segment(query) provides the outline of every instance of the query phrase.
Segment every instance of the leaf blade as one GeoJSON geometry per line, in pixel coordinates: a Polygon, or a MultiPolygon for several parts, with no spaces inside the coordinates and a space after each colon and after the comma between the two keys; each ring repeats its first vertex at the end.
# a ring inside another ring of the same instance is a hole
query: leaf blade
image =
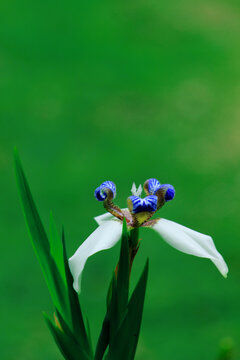
{"type": "Polygon", "coordinates": [[[139,336],[143,310],[146,288],[148,273],[148,259],[147,261],[142,274],[129,301],[127,312],[125,317],[114,337],[113,341],[110,341],[109,348],[109,353],[108,360],[120,360],[124,358],[126,360],[133,360],[135,355],[139,336]]]}
{"type": "MultiPolygon", "coordinates": [[[[76,341],[73,335],[71,337],[71,332],[66,323],[64,321],[64,327],[65,331],[67,328],[67,333],[66,333],[57,327],[51,320],[46,313],[42,313],[49,329],[53,336],[56,343],[62,354],[66,360],[89,360],[91,359],[82,349],[76,341]]],[[[62,326],[63,319],[63,317],[60,321],[62,326]]]]}
{"type": "Polygon", "coordinates": [[[63,317],[67,319],[69,314],[69,306],[66,294],[66,288],[56,265],[50,253],[50,244],[32,196],[27,180],[25,176],[17,150],[15,148],[14,157],[15,173],[21,202],[23,211],[29,234],[34,250],[39,262],[52,299],[55,306],[63,316],[63,317]]]}
{"type": "Polygon", "coordinates": [[[130,270],[129,259],[129,241],[127,227],[126,219],[124,217],[121,244],[120,256],[118,269],[117,280],[117,292],[118,304],[119,320],[121,320],[121,318],[125,312],[128,303],[129,287],[129,274],[130,270]]]}
{"type": "Polygon", "coordinates": [[[49,228],[50,238],[50,252],[53,258],[60,273],[65,284],[66,285],[67,285],[66,280],[65,270],[63,252],[63,248],[61,239],[58,232],[56,224],[54,220],[52,212],[50,212],[50,224],[49,228]]]}

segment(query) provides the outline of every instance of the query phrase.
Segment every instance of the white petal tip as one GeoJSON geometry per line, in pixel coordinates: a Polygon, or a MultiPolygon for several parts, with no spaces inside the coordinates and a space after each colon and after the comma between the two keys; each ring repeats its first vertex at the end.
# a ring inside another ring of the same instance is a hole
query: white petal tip
{"type": "Polygon", "coordinates": [[[136,196],[134,195],[136,195],[136,191],[137,191],[135,182],[133,182],[131,190],[132,195],[136,196]]]}
{"type": "Polygon", "coordinates": [[[221,272],[221,275],[226,279],[228,276],[228,269],[227,272],[221,272]]]}
{"type": "Polygon", "coordinates": [[[137,191],[137,196],[141,196],[142,192],[142,185],[140,184],[137,191]]]}
{"type": "Polygon", "coordinates": [[[225,272],[221,272],[221,275],[226,279],[228,276],[228,270],[225,272]]]}
{"type": "Polygon", "coordinates": [[[73,287],[77,294],[80,294],[81,290],[79,286],[73,283],[73,287]]]}
{"type": "Polygon", "coordinates": [[[136,185],[134,181],[131,189],[131,191],[133,196],[141,196],[142,192],[142,188],[141,183],[138,188],[137,190],[136,185]]]}
{"type": "MultiPolygon", "coordinates": [[[[228,267],[225,272],[226,273],[223,273],[224,278],[227,278],[229,270],[228,271],[228,267]]],[[[226,264],[226,266],[227,266],[227,265],[226,264]]]]}
{"type": "Polygon", "coordinates": [[[218,252],[218,257],[214,259],[211,259],[212,261],[219,271],[224,278],[227,278],[228,270],[229,272],[228,267],[222,256],[218,252]]]}

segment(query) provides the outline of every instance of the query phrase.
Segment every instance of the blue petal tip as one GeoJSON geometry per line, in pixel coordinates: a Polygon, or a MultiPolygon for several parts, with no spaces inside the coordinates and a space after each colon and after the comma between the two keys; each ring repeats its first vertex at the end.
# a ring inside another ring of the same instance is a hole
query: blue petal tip
{"type": "Polygon", "coordinates": [[[116,194],[116,188],[115,184],[111,181],[105,181],[96,189],[94,193],[95,197],[98,201],[104,201],[107,197],[107,195],[106,190],[109,189],[113,194],[113,198],[115,198],[116,194]]]}
{"type": "Polygon", "coordinates": [[[165,184],[161,186],[165,188],[166,188],[165,196],[165,200],[166,202],[172,200],[175,196],[175,190],[173,186],[169,184],[165,184]]]}
{"type": "Polygon", "coordinates": [[[150,195],[142,199],[137,196],[130,196],[129,199],[131,201],[132,207],[132,213],[137,214],[135,213],[144,212],[155,212],[157,209],[157,200],[158,202],[157,196],[153,195],[150,195]]]}
{"type": "Polygon", "coordinates": [[[147,180],[148,182],[148,188],[149,194],[154,195],[156,192],[157,191],[159,190],[161,186],[160,182],[156,179],[155,178],[152,178],[147,180]]]}

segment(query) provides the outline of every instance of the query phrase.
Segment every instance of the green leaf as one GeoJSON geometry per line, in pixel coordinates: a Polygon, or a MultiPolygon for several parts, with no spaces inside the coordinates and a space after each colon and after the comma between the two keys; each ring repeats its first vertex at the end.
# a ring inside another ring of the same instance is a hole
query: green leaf
{"type": "Polygon", "coordinates": [[[119,322],[120,318],[119,320],[118,302],[117,283],[116,278],[114,273],[112,281],[112,296],[109,308],[109,315],[110,327],[109,342],[114,337],[117,327],[118,329],[119,322]]]}
{"type": "Polygon", "coordinates": [[[63,248],[61,238],[59,235],[53,216],[51,211],[50,213],[50,251],[53,258],[61,275],[65,285],[67,285],[66,281],[65,270],[63,254],[63,248]]]}
{"type": "Polygon", "coordinates": [[[109,306],[111,301],[112,293],[112,279],[111,281],[108,288],[106,299],[106,305],[108,309],[109,306]]]}
{"type": "Polygon", "coordinates": [[[110,329],[109,312],[107,312],[103,322],[101,331],[98,340],[95,353],[94,360],[102,360],[104,354],[109,343],[110,329]]]}
{"type": "Polygon", "coordinates": [[[57,345],[63,356],[66,360],[73,360],[75,356],[71,356],[73,355],[69,353],[67,344],[66,343],[65,335],[56,327],[50,319],[47,314],[43,313],[46,323],[57,345]]]}
{"type": "Polygon", "coordinates": [[[139,228],[135,228],[131,230],[130,233],[130,245],[132,248],[136,248],[138,244],[139,240],[139,228]]]}
{"type": "MultiPolygon", "coordinates": [[[[81,350],[78,350],[80,354],[83,354],[80,356],[89,359],[93,359],[93,355],[91,350],[90,354],[87,348],[87,352],[84,345],[87,345],[83,343],[82,338],[76,337],[77,334],[73,333],[66,322],[65,321],[62,317],[60,313],[56,310],[57,318],[58,319],[63,331],[74,343],[78,343],[79,345],[79,349],[81,350]]],[[[88,326],[89,336],[90,338],[90,332],[89,323],[88,326]]]]}
{"type": "Polygon", "coordinates": [[[115,273],[114,273],[112,277],[112,281],[111,281],[109,289],[110,289],[111,289],[111,295],[109,295],[109,290],[108,291],[108,296],[110,296],[109,304],[108,305],[106,314],[103,322],[101,331],[98,340],[96,348],[94,360],[101,360],[109,343],[110,339],[110,337],[113,337],[116,331],[119,321],[118,303],[117,294],[117,283],[115,273]]]}
{"type": "Polygon", "coordinates": [[[61,315],[56,308],[56,312],[55,315],[63,332],[69,337],[73,337],[71,338],[74,339],[75,342],[78,342],[75,336],[72,332],[70,328],[61,315]]]}
{"type": "Polygon", "coordinates": [[[40,218],[31,194],[30,189],[23,171],[22,166],[16,149],[14,154],[16,178],[23,210],[33,247],[40,264],[43,273],[52,299],[55,306],[65,319],[69,319],[69,306],[65,284],[51,254],[50,245],[45,231],[40,218]]]}
{"type": "Polygon", "coordinates": [[[65,326],[61,329],[54,324],[50,319],[47,314],[43,313],[43,315],[48,326],[55,340],[55,341],[63,355],[66,360],[91,360],[92,358],[84,352],[84,351],[81,347],[77,342],[67,325],[64,321],[63,318],[59,319],[62,327],[63,322],[65,326]]]}
{"type": "Polygon", "coordinates": [[[129,247],[128,234],[126,221],[124,218],[123,224],[123,228],[121,244],[120,256],[118,268],[117,281],[117,292],[119,319],[121,319],[124,314],[125,313],[128,302],[129,286],[129,247]]]}
{"type": "Polygon", "coordinates": [[[86,329],[88,340],[90,350],[91,354],[92,359],[93,358],[93,354],[92,339],[91,333],[89,320],[90,319],[86,318],[86,329]]]}
{"type": "Polygon", "coordinates": [[[145,266],[145,267],[141,276],[130,299],[128,306],[126,315],[124,319],[109,346],[109,360],[133,360],[135,355],[137,345],[139,336],[141,323],[142,319],[143,308],[147,282],[148,270],[148,259],[145,266]]]}
{"type": "Polygon", "coordinates": [[[88,336],[84,322],[81,308],[77,294],[73,287],[73,278],[69,268],[68,262],[68,258],[66,253],[66,249],[64,231],[62,231],[62,243],[63,251],[64,265],[67,283],[69,303],[70,303],[71,319],[72,326],[73,332],[77,335],[78,341],[86,353],[90,354],[93,358],[93,352],[90,339],[88,336]]]}

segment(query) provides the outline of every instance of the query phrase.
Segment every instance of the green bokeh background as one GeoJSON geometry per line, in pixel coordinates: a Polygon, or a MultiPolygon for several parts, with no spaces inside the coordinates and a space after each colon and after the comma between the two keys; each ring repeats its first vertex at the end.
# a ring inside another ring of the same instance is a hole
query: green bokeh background
{"type": "MultiPolygon", "coordinates": [[[[161,210],[161,216],[213,236],[216,245],[229,265],[229,278],[225,280],[210,261],[183,254],[170,247],[151,231],[141,230],[142,244],[134,265],[132,283],[136,283],[146,258],[150,257],[150,272],[141,334],[136,359],[193,360],[216,359],[220,342],[226,337],[231,337],[236,344],[236,354],[240,349],[240,244],[239,240],[240,126],[240,4],[237,0],[173,1],[149,0],[117,1],[109,0],[33,1],[2,0],[0,4],[0,221],[1,286],[0,305],[1,319],[0,354],[2,360],[56,360],[61,358],[41,315],[41,310],[52,312],[51,302],[38,264],[32,249],[21,212],[14,176],[12,154],[14,145],[18,147],[31,188],[46,228],[51,209],[60,228],[64,223],[69,256],[96,227],[93,217],[103,212],[102,204],[95,201],[93,191],[103,181],[109,179],[117,183],[117,203],[124,208],[133,180],[138,184],[153,176],[176,187],[176,198],[161,210]]],[[[110,251],[98,254],[89,260],[84,274],[81,301],[90,321],[93,339],[95,344],[105,310],[105,293],[120,250],[118,246],[110,251]]]]}

